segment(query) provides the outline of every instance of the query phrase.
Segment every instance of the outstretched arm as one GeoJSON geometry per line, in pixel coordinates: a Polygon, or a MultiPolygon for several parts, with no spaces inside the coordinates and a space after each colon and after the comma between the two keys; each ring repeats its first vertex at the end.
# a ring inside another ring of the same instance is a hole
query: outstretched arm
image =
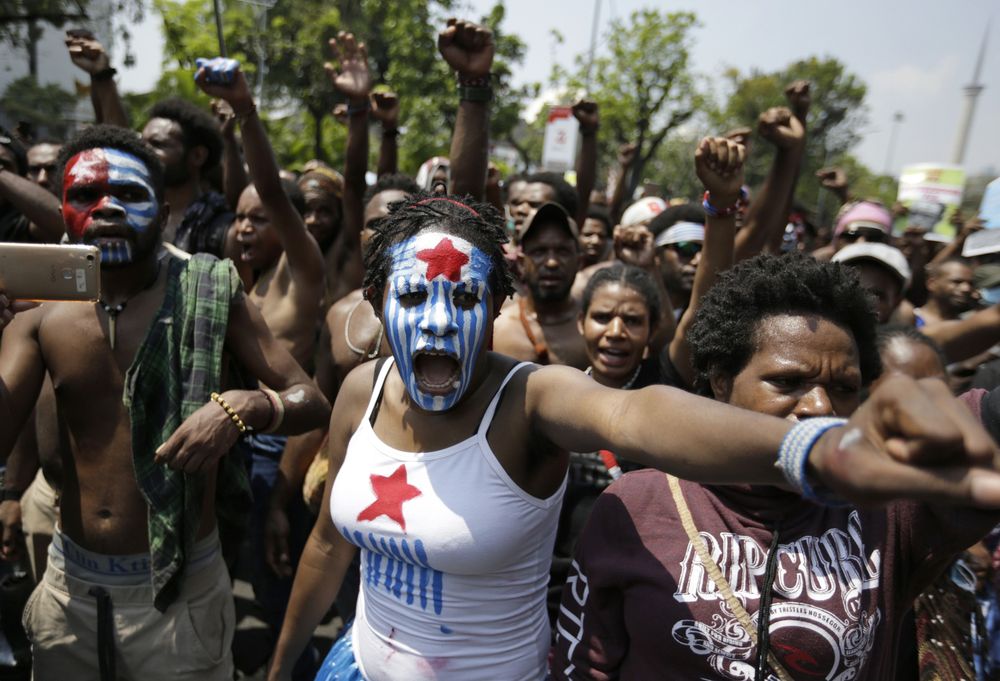
{"type": "Polygon", "coordinates": [[[371,109],[372,115],[381,125],[381,139],[377,171],[378,176],[396,173],[398,169],[398,135],[399,97],[393,92],[376,92],[371,94],[371,109]]]}
{"type": "Polygon", "coordinates": [[[732,140],[720,137],[703,139],[695,153],[695,171],[709,195],[708,201],[713,210],[706,212],[705,237],[692,288],[690,301],[679,322],[669,349],[670,360],[688,386],[693,385],[695,376],[687,334],[693,324],[702,299],[716,282],[719,273],[731,267],[734,259],[735,213],[740,204],[744,173],[745,147],[732,140]]]}
{"type": "Polygon", "coordinates": [[[597,103],[591,100],[581,99],[572,108],[573,115],[579,123],[579,131],[582,139],[580,151],[576,165],[576,186],[578,198],[578,213],[574,217],[579,225],[583,225],[588,213],[591,192],[596,182],[597,158],[597,134],[599,127],[599,115],[597,103]]]}
{"type": "Polygon", "coordinates": [[[29,220],[38,231],[32,230],[34,236],[47,243],[59,243],[65,233],[65,226],[61,213],[59,199],[47,190],[24,177],[0,168],[0,195],[8,201],[29,220]]]}
{"type": "Polygon", "coordinates": [[[449,66],[458,73],[460,101],[450,151],[450,193],[462,196],[467,195],[482,201],[485,189],[488,159],[489,131],[489,101],[493,98],[489,79],[495,50],[492,33],[488,28],[463,20],[449,19],[446,28],[438,35],[438,49],[449,66]]]}
{"type": "MultiPolygon", "coordinates": [[[[626,458],[696,482],[720,484],[760,484],[790,487],[775,464],[783,440],[794,425],[789,421],[738,408],[663,386],[652,386],[632,392],[605,388],[569,367],[552,366],[535,369],[527,376],[526,409],[534,431],[561,449],[574,452],[607,449],[626,458]],[[670,415],[670,437],[664,437],[664,415],[670,415]]],[[[1000,508],[1000,450],[969,410],[955,400],[942,381],[894,376],[878,387],[843,427],[830,428],[807,451],[805,478],[853,504],[873,504],[901,498],[986,508],[1000,508]]]]}
{"type": "Polygon", "coordinates": [[[278,165],[244,76],[236,61],[219,58],[213,60],[199,59],[195,81],[207,95],[227,100],[241,125],[243,143],[252,182],[260,198],[267,215],[280,240],[287,258],[290,273],[300,300],[312,302],[320,298],[324,289],[324,267],[322,255],[314,239],[310,236],[300,215],[287,196],[280,182],[278,165]]]}
{"type": "Polygon", "coordinates": [[[786,210],[796,177],[805,139],[805,129],[791,111],[783,107],[775,107],[763,113],[758,121],[759,133],[777,147],[777,152],[770,172],[761,190],[750,204],[743,229],[737,234],[735,258],[739,261],[753,256],[763,251],[774,238],[775,233],[783,233],[787,217],[786,210]]]}
{"type": "Polygon", "coordinates": [[[83,29],[67,30],[65,41],[72,63],[90,75],[91,87],[91,98],[95,111],[96,122],[123,127],[129,127],[128,117],[121,100],[114,78],[116,71],[110,65],[109,57],[100,42],[96,40],[92,33],[83,29]]]}

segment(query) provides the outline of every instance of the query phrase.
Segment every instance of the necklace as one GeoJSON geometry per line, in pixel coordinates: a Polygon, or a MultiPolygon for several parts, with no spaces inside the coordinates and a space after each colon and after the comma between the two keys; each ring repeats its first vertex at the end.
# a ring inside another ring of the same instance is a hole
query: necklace
{"type": "Polygon", "coordinates": [[[378,335],[374,347],[370,352],[356,346],[352,342],[350,338],[349,332],[351,321],[355,312],[360,305],[365,302],[363,299],[354,304],[348,314],[344,329],[344,336],[347,346],[355,353],[367,359],[373,359],[379,355],[384,331],[384,327],[380,323],[378,335]]]}
{"type": "Polygon", "coordinates": [[[162,260],[158,258],[156,269],[154,275],[149,283],[126,299],[119,303],[112,305],[106,302],[103,298],[99,298],[98,302],[108,316],[108,333],[110,347],[113,351],[116,347],[116,325],[117,317],[125,308],[128,302],[140,294],[153,287],[158,279],[162,260]]]}
{"type": "MultiPolygon", "coordinates": [[[[635,370],[627,382],[618,389],[625,390],[630,389],[638,377],[642,367],[641,362],[635,370]]],[[[592,376],[592,366],[588,366],[584,373],[589,376],[592,376]]]]}

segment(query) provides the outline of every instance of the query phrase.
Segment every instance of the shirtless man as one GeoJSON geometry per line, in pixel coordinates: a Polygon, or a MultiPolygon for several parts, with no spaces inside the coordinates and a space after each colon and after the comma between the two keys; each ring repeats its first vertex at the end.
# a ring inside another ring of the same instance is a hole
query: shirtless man
{"type": "Polygon", "coordinates": [[[570,294],[579,265],[577,229],[565,209],[557,203],[548,203],[540,207],[528,221],[519,238],[520,249],[519,263],[526,288],[524,295],[518,294],[504,306],[494,326],[494,350],[518,359],[546,364],[564,364],[583,370],[588,364],[584,343],[577,326],[579,303],[570,294]]]}
{"type": "Polygon", "coordinates": [[[273,334],[302,366],[311,365],[324,288],[324,265],[319,246],[309,234],[301,216],[282,187],[273,153],[245,78],[234,60],[200,60],[196,81],[200,88],[211,96],[226,100],[232,107],[241,126],[243,143],[252,182],[241,194],[233,227],[239,260],[252,268],[254,281],[248,298],[258,308],[273,334]]]}
{"type": "Polygon", "coordinates": [[[101,247],[102,300],[96,304],[52,303],[37,307],[0,296],[0,424],[0,457],[5,458],[36,400],[45,373],[51,375],[60,415],[67,430],[60,526],[53,540],[46,574],[26,609],[24,621],[32,642],[35,678],[232,679],[229,648],[235,623],[230,581],[219,550],[216,499],[217,482],[228,481],[245,490],[236,462],[226,455],[244,430],[274,428],[293,433],[318,426],[328,414],[328,403],[289,354],[275,341],[255,308],[248,304],[230,264],[203,255],[185,261],[161,250],[161,233],[170,207],[164,202],[163,170],[153,151],[125,129],[95,125],[63,148],[63,213],[69,239],[101,247]],[[270,390],[227,390],[223,382],[223,350],[270,390]]]}
{"type": "Polygon", "coordinates": [[[914,311],[917,328],[945,321],[959,319],[961,315],[976,308],[975,288],[972,269],[966,260],[953,258],[943,262],[931,264],[927,268],[926,286],[928,293],[927,303],[914,311]]]}

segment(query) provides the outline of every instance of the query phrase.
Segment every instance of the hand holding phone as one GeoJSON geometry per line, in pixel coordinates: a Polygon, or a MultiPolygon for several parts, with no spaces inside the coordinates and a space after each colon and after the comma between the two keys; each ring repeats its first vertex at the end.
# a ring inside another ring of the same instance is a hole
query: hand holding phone
{"type": "Polygon", "coordinates": [[[82,245],[56,245],[0,243],[0,290],[8,301],[97,301],[100,296],[100,252],[97,247],[82,245]]]}

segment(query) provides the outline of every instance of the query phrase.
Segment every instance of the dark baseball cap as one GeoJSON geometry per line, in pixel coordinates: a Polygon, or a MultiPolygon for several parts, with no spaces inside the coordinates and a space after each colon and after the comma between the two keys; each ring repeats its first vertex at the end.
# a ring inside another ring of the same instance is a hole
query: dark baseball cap
{"type": "Polygon", "coordinates": [[[531,231],[540,225],[554,223],[564,228],[576,240],[579,233],[575,222],[561,205],[551,202],[541,205],[524,225],[517,237],[518,243],[522,243],[531,231]]]}

